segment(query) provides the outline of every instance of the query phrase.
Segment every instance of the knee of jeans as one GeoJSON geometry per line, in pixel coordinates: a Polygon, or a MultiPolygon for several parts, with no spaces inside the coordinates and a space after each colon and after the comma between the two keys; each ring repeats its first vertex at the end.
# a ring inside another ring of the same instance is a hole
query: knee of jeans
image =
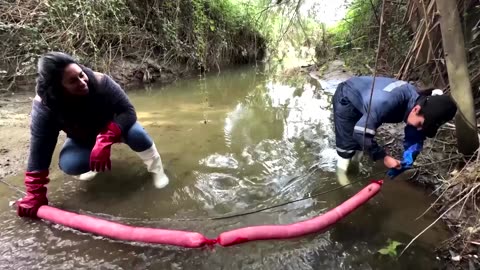
{"type": "Polygon", "coordinates": [[[128,130],[126,135],[124,139],[126,144],[133,150],[137,152],[143,151],[151,147],[153,143],[152,139],[150,137],[143,127],[137,122],[128,130]]]}
{"type": "Polygon", "coordinates": [[[70,153],[61,153],[60,155],[59,162],[59,166],[61,170],[65,173],[69,175],[80,175],[80,174],[88,172],[90,170],[89,166],[89,162],[84,160],[77,155],[74,155],[70,153]]]}

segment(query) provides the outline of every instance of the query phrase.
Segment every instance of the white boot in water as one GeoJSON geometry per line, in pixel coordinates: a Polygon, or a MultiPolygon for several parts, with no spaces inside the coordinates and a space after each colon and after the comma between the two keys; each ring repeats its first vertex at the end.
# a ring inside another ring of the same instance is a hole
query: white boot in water
{"type": "Polygon", "coordinates": [[[339,156],[337,156],[337,170],[348,171],[349,166],[350,168],[351,159],[346,159],[339,156]]]}
{"type": "Polygon", "coordinates": [[[357,163],[354,165],[358,165],[360,162],[363,156],[363,151],[355,151],[355,153],[353,157],[352,158],[352,162],[357,163]]]}
{"type": "Polygon", "coordinates": [[[340,185],[346,185],[350,184],[350,180],[348,178],[348,174],[353,173],[358,173],[360,169],[360,160],[361,160],[363,156],[363,152],[361,151],[355,151],[355,153],[352,158],[343,158],[339,156],[337,156],[337,180],[340,185]]]}
{"type": "Polygon", "coordinates": [[[351,161],[350,159],[346,159],[339,156],[337,156],[337,166],[336,170],[337,176],[337,180],[339,183],[339,184],[343,186],[344,185],[350,184],[350,182],[347,175],[347,172],[350,166],[351,161]]]}
{"type": "Polygon", "coordinates": [[[346,159],[339,156],[337,156],[337,166],[336,170],[337,174],[337,179],[338,181],[341,185],[345,185],[350,184],[350,179],[349,181],[348,174],[351,173],[358,173],[360,169],[360,161],[363,156],[363,152],[361,151],[356,151],[353,157],[349,159],[346,159]]]}
{"type": "Polygon", "coordinates": [[[352,157],[350,165],[348,169],[347,168],[347,173],[352,173],[356,174],[360,172],[361,166],[360,162],[363,156],[363,151],[356,151],[353,157],[352,157]]]}
{"type": "Polygon", "coordinates": [[[337,170],[337,180],[340,185],[344,186],[350,184],[350,181],[346,172],[346,171],[341,170],[337,170]]]}
{"type": "Polygon", "coordinates": [[[91,180],[96,176],[98,172],[90,171],[89,170],[88,172],[78,175],[72,177],[78,180],[87,181],[91,180]]]}
{"type": "Polygon", "coordinates": [[[147,167],[147,171],[153,173],[153,181],[156,188],[162,188],[168,185],[169,180],[165,173],[162,165],[162,161],[160,155],[157,150],[154,143],[150,148],[146,150],[141,152],[137,152],[138,155],[142,160],[147,167]]]}

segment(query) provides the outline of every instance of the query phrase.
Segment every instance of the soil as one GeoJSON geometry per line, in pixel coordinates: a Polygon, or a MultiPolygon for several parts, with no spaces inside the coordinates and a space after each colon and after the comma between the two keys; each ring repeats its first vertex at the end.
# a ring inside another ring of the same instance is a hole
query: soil
{"type": "Polygon", "coordinates": [[[32,101],[34,94],[24,92],[21,94],[13,94],[0,96],[0,128],[3,132],[0,132],[0,179],[22,172],[25,168],[28,156],[29,138],[29,117],[32,101]]]}

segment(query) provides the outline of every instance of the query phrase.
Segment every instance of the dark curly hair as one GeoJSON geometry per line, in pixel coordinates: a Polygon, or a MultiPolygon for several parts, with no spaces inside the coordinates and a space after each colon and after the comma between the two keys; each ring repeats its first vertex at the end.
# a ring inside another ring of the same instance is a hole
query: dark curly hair
{"type": "Polygon", "coordinates": [[[62,84],[63,74],[66,67],[71,64],[75,64],[79,65],[88,77],[89,79],[88,85],[90,89],[94,89],[96,85],[96,79],[91,70],[78,63],[72,56],[62,52],[48,52],[41,57],[38,62],[37,68],[36,91],[38,95],[42,98],[42,103],[51,109],[56,108],[60,103],[64,94],[64,92],[62,84]]]}

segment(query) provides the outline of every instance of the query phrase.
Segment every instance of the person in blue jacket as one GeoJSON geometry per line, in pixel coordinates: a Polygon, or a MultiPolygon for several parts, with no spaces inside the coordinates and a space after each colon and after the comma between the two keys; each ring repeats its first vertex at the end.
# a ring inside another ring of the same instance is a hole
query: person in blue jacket
{"type": "Polygon", "coordinates": [[[455,116],[457,108],[453,100],[448,95],[420,95],[417,88],[408,82],[386,77],[376,77],[371,102],[370,113],[368,114],[373,81],[373,76],[358,76],[349,79],[339,84],[333,97],[334,122],[336,142],[336,150],[338,155],[337,166],[337,171],[348,172],[351,167],[351,159],[356,160],[363,151],[367,152],[373,161],[382,160],[384,165],[389,169],[388,175],[393,178],[407,169],[411,168],[417,156],[423,148],[423,143],[426,137],[433,138],[440,126],[449,121],[455,116]],[[398,160],[387,153],[382,146],[377,144],[375,137],[378,128],[384,123],[399,123],[402,122],[406,123],[404,131],[404,151],[402,161],[398,160]]]}

